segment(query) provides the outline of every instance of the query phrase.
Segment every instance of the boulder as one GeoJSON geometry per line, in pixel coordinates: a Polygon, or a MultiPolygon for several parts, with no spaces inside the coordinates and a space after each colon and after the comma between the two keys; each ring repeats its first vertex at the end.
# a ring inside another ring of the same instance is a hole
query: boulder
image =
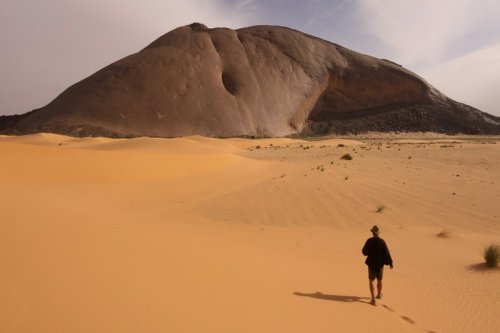
{"type": "Polygon", "coordinates": [[[358,53],[327,41],[285,27],[269,26],[256,26],[235,30],[224,28],[209,29],[199,22],[168,32],[143,49],[112,64],[68,88],[49,104],[28,114],[0,118],[0,132],[14,134],[49,132],[78,136],[134,137],[139,136],[172,137],[192,135],[200,135],[213,137],[314,135],[334,133],[356,133],[368,131],[429,131],[453,133],[500,133],[500,119],[449,99],[416,74],[393,62],[358,53]]]}

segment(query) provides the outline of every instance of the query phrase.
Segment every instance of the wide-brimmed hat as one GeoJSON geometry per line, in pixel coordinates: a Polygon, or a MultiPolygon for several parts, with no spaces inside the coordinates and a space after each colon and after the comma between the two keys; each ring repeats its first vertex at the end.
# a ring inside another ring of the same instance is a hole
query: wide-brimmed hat
{"type": "Polygon", "coordinates": [[[381,232],[380,231],[377,225],[374,225],[370,231],[374,234],[377,235],[381,232]]]}

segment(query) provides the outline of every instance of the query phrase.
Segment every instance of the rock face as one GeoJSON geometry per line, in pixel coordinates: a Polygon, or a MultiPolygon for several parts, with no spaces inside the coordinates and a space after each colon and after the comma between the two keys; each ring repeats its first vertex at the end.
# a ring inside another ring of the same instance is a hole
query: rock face
{"type": "Polygon", "coordinates": [[[258,26],[234,30],[223,28],[209,29],[198,22],[174,30],[160,37],[144,49],[112,64],[70,87],[48,105],[24,115],[0,118],[0,132],[11,133],[51,132],[80,136],[148,136],[171,137],[197,134],[218,137],[241,136],[283,136],[301,133],[307,135],[371,131],[429,131],[459,133],[500,133],[500,119],[447,98],[415,74],[392,62],[364,55],[315,37],[283,27],[258,26]]]}

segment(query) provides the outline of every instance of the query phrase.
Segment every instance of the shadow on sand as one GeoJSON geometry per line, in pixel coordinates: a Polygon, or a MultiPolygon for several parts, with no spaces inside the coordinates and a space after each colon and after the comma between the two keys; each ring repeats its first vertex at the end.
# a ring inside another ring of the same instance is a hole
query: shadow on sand
{"type": "Polygon", "coordinates": [[[351,296],[341,295],[336,295],[324,294],[320,292],[312,293],[308,293],[294,292],[294,295],[298,296],[307,297],[331,301],[343,302],[350,303],[355,302],[359,302],[367,304],[370,304],[370,302],[364,300],[370,300],[370,298],[366,297],[351,296]]]}
{"type": "Polygon", "coordinates": [[[473,264],[468,266],[468,269],[471,270],[480,272],[487,271],[500,271],[500,267],[496,267],[492,268],[490,267],[485,263],[476,263],[478,264],[473,264]]]}

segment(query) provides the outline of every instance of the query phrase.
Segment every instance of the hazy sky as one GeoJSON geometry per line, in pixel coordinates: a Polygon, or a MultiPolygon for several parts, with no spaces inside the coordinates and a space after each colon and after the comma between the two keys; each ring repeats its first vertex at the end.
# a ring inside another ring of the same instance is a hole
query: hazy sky
{"type": "Polygon", "coordinates": [[[161,35],[179,26],[199,21],[210,27],[224,26],[234,28],[259,24],[282,25],[313,34],[357,51],[397,62],[419,74],[438,89],[452,98],[493,114],[500,115],[500,0],[494,0],[301,0],[74,0],[0,0],[0,39],[1,43],[0,62],[0,114],[23,113],[47,104],[66,88],[114,61],[138,51],[161,35]]]}

